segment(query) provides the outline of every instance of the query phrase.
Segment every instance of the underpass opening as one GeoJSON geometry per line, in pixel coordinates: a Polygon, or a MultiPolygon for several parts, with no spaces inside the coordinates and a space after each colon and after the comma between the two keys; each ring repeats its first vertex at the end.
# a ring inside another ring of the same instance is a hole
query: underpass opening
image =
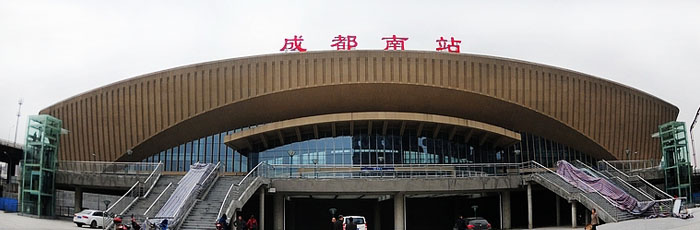
{"type": "Polygon", "coordinates": [[[406,230],[412,230],[435,229],[452,229],[455,225],[457,219],[461,214],[464,218],[477,217],[481,217],[487,220],[491,225],[493,229],[500,229],[500,222],[501,214],[499,193],[476,193],[474,194],[452,194],[430,195],[432,194],[410,195],[406,195],[406,230]],[[476,213],[473,207],[476,206],[476,213]]]}
{"type": "Polygon", "coordinates": [[[331,223],[331,219],[339,215],[348,216],[364,216],[369,229],[394,229],[393,216],[393,200],[391,195],[377,195],[349,194],[337,195],[332,194],[330,195],[293,195],[287,196],[285,215],[285,230],[325,230],[330,229],[331,223]]]}

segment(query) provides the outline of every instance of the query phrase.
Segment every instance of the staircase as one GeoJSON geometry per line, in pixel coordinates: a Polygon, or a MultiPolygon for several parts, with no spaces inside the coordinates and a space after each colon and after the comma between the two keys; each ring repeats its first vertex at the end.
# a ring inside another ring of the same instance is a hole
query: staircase
{"type": "Polygon", "coordinates": [[[595,174],[595,176],[606,180],[612,183],[639,201],[650,201],[654,200],[650,195],[642,191],[616,176],[612,176],[612,178],[609,174],[596,170],[591,167],[580,161],[577,160],[572,164],[579,168],[584,168],[591,172],[595,174]]]}
{"type": "Polygon", "coordinates": [[[538,170],[530,170],[534,172],[524,178],[527,181],[535,182],[539,184],[558,195],[570,201],[574,200],[577,201],[589,209],[595,208],[598,212],[600,219],[608,223],[617,222],[636,218],[635,216],[612,205],[613,204],[597,192],[585,192],[569,183],[557,174],[549,169],[542,166],[539,163],[533,162],[534,166],[530,167],[538,170]]]}
{"type": "MultiPolygon", "coordinates": [[[[238,182],[243,177],[221,176],[211,188],[206,197],[196,203],[189,214],[185,219],[180,229],[215,229],[215,223],[218,218],[217,215],[228,190],[231,185],[238,182]]],[[[231,195],[236,195],[239,193],[235,193],[231,195]]]]}
{"type": "Polygon", "coordinates": [[[144,213],[162,192],[163,193],[162,197],[156,205],[152,209],[159,210],[166,200],[174,190],[177,184],[176,183],[180,180],[182,176],[161,175],[160,179],[158,181],[149,194],[144,198],[137,200],[131,208],[126,211],[124,215],[128,217],[132,215],[141,217],[144,213]],[[171,182],[172,184],[168,190],[164,191],[165,189],[171,182]]]}

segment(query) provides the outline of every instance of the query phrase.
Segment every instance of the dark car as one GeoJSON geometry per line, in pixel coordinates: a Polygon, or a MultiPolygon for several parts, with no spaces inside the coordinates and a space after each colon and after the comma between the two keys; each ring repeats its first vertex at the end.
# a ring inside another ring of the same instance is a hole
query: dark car
{"type": "Polygon", "coordinates": [[[467,218],[466,220],[467,224],[467,229],[474,230],[489,230],[491,229],[491,225],[490,224],[486,219],[479,217],[475,217],[471,218],[467,218]]]}

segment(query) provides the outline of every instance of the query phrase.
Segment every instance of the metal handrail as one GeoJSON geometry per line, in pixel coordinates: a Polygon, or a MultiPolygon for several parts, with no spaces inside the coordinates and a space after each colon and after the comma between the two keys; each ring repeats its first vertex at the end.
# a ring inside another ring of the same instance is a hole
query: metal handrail
{"type": "Polygon", "coordinates": [[[220,165],[219,161],[214,168],[207,176],[203,181],[202,183],[197,185],[201,188],[197,189],[193,189],[189,191],[186,197],[186,199],[185,204],[180,207],[174,214],[172,223],[173,229],[177,229],[177,226],[181,223],[179,223],[181,218],[179,215],[183,208],[187,207],[188,210],[197,199],[196,198],[201,190],[210,178],[211,174],[218,171],[220,165]],[[196,195],[191,194],[196,191],[198,194],[196,195]]]}
{"type": "MultiPolygon", "coordinates": [[[[260,166],[268,164],[265,162],[259,162],[256,166],[249,171],[238,183],[235,183],[231,184],[231,185],[227,191],[225,198],[223,200],[219,210],[217,214],[217,218],[218,218],[222,216],[222,212],[225,205],[229,199],[232,190],[234,186],[238,187],[245,181],[254,173],[258,173],[260,166]]],[[[230,203],[228,208],[227,209],[227,213],[230,208],[231,204],[230,203]]]]}
{"type": "Polygon", "coordinates": [[[243,177],[240,182],[236,184],[236,186],[240,186],[247,178],[255,172],[257,172],[259,167],[264,164],[268,164],[265,162],[260,162],[243,177]]]}
{"type": "Polygon", "coordinates": [[[576,160],[575,162],[581,165],[589,170],[593,171],[602,176],[606,179],[609,180],[613,179],[617,179],[626,186],[633,189],[644,196],[650,200],[655,200],[647,194],[648,193],[643,192],[637,188],[633,186],[624,180],[623,180],[618,177],[609,178],[591,167],[584,163],[579,160],[576,160]]]}
{"type": "Polygon", "coordinates": [[[645,192],[642,191],[637,188],[638,187],[633,186],[626,181],[618,177],[613,177],[613,178],[618,180],[626,186],[627,186],[633,189],[641,194],[647,198],[651,201],[655,199],[650,196],[650,195],[645,192]]]}
{"type": "Polygon", "coordinates": [[[228,190],[224,199],[223,200],[219,210],[217,214],[217,218],[219,218],[221,215],[221,213],[230,195],[230,193],[235,184],[231,184],[231,185],[228,190]]]}
{"type": "Polygon", "coordinates": [[[143,215],[146,216],[148,216],[148,213],[153,207],[160,199],[172,185],[172,182],[170,182],[166,187],[158,196],[154,201],[144,213],[143,215]]]}
{"type": "Polygon", "coordinates": [[[128,191],[115,202],[104,212],[109,212],[118,204],[129,194],[130,194],[133,190],[140,182],[138,181],[134,183],[128,191]]]}
{"type": "Polygon", "coordinates": [[[634,178],[638,181],[641,181],[646,184],[647,187],[650,187],[658,193],[661,194],[667,198],[671,198],[673,197],[658,188],[659,187],[654,186],[647,181],[642,178],[638,175],[634,175],[634,177],[630,176],[627,174],[621,171],[615,167],[605,160],[602,160],[598,162],[601,162],[613,170],[629,179],[630,178],[634,178]]]}
{"type": "MultiPolygon", "coordinates": [[[[622,167],[622,171],[627,171],[631,172],[636,171],[642,171],[652,169],[659,169],[660,164],[661,162],[655,159],[651,159],[647,160],[620,160],[606,161],[612,165],[617,165],[622,167]]],[[[617,166],[614,167],[618,168],[617,166]]]]}
{"type": "Polygon", "coordinates": [[[149,180],[151,180],[157,171],[158,172],[159,172],[153,182],[151,182],[151,184],[148,189],[143,195],[144,199],[148,195],[159,179],[162,173],[163,163],[161,162],[159,162],[155,169],[152,172],[149,176],[143,183],[144,186],[148,186],[149,180]]]}
{"type": "Polygon", "coordinates": [[[86,172],[114,173],[117,174],[135,174],[140,175],[147,174],[144,172],[152,172],[154,168],[158,167],[158,163],[130,162],[109,162],[87,161],[58,161],[58,170],[61,171],[86,172]]]}
{"type": "MultiPolygon", "coordinates": [[[[121,203],[125,198],[128,194],[129,195],[133,196],[133,192],[136,187],[140,184],[140,181],[136,181],[128,191],[109,207],[104,213],[107,214],[111,212],[113,213],[113,209],[118,205],[121,205],[121,203]]],[[[116,214],[114,215],[122,215],[130,205],[140,196],[134,196],[134,200],[132,200],[129,204],[116,214]]],[[[113,223],[113,222],[112,218],[105,218],[107,224],[103,223],[103,227],[105,227],[105,229],[109,229],[113,223]]]]}
{"type": "MultiPolygon", "coordinates": [[[[558,176],[563,180],[567,182],[568,182],[568,180],[559,174],[546,167],[535,161],[529,161],[532,163],[537,166],[546,170],[549,172],[554,174],[558,176]]],[[[613,203],[610,199],[605,196],[604,196],[594,189],[585,183],[582,183],[585,185],[594,192],[596,193],[607,201],[612,205],[615,207],[619,207],[617,205],[613,203]]],[[[599,209],[603,212],[612,217],[612,215],[605,210],[599,207],[599,209]]],[[[577,188],[580,190],[584,193],[589,193],[591,192],[587,192],[582,189],[577,187],[578,186],[572,186],[577,188]]],[[[618,214],[616,209],[615,222],[618,218],[617,214],[618,214]]],[[[597,205],[594,201],[593,203],[597,205]]]]}
{"type": "Polygon", "coordinates": [[[522,163],[478,163],[476,164],[434,164],[412,165],[357,165],[353,166],[337,165],[318,165],[274,164],[269,166],[273,172],[265,176],[272,178],[305,177],[324,177],[329,176],[335,178],[358,177],[441,177],[505,176],[518,173],[522,163]],[[291,171],[295,172],[293,177],[291,171]]]}

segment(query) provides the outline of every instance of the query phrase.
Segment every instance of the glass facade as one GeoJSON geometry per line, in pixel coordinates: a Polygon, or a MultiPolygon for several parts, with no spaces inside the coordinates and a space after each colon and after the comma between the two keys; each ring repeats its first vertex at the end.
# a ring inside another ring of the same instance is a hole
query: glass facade
{"type": "Polygon", "coordinates": [[[215,134],[197,139],[166,149],[143,160],[143,162],[164,162],[165,166],[165,171],[188,171],[190,166],[196,162],[209,163],[214,163],[221,162],[226,172],[246,172],[248,168],[248,162],[247,157],[240,154],[224,144],[224,137],[235,132],[229,131],[215,134]]]}
{"type": "Polygon", "coordinates": [[[173,147],[147,158],[143,162],[165,162],[165,171],[188,171],[190,165],[197,162],[215,163],[222,162],[226,172],[245,172],[251,167],[262,161],[272,164],[299,164],[375,165],[410,164],[452,164],[475,163],[515,163],[533,160],[552,168],[558,160],[580,160],[591,165],[598,160],[567,146],[529,133],[521,133],[521,142],[505,148],[497,147],[490,143],[479,144],[477,140],[472,140],[467,143],[451,141],[446,137],[439,135],[435,138],[422,135],[398,135],[400,130],[375,130],[371,133],[366,130],[360,130],[354,135],[341,131],[334,137],[329,133],[321,133],[318,139],[311,138],[258,152],[248,153],[250,159],[224,144],[224,137],[244,129],[240,129],[227,132],[218,133],[190,141],[173,147]],[[290,150],[295,154],[292,158],[289,154],[290,150]]]}
{"type": "Polygon", "coordinates": [[[557,161],[562,160],[571,161],[580,160],[590,165],[598,160],[571,148],[550,140],[526,133],[521,133],[522,137],[521,142],[506,148],[495,148],[488,144],[480,145],[471,142],[467,144],[421,136],[368,135],[329,137],[293,143],[256,153],[250,155],[253,166],[262,160],[270,164],[310,164],[367,165],[418,164],[453,164],[476,163],[516,163],[534,160],[548,167],[554,167],[557,161]],[[289,151],[294,151],[294,155],[290,157],[289,151]]]}

